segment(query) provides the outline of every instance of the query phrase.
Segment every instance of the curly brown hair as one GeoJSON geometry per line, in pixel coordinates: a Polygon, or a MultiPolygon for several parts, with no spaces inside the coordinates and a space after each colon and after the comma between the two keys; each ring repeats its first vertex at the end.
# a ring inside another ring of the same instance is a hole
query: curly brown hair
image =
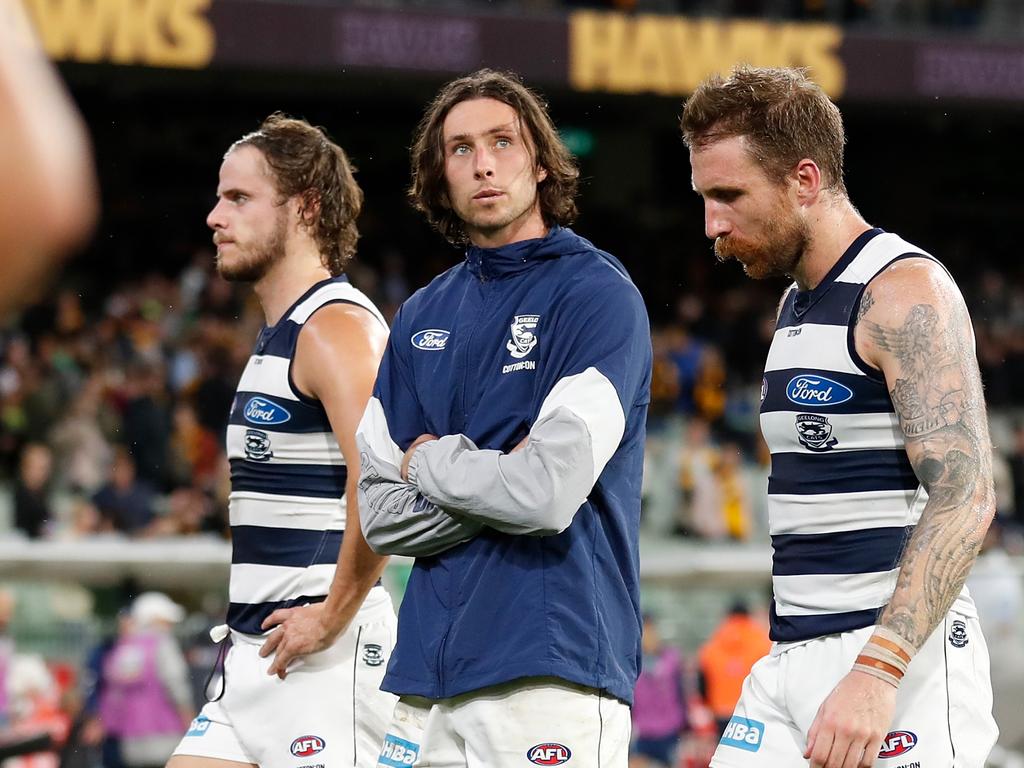
{"type": "Polygon", "coordinates": [[[752,158],[776,181],[784,179],[803,158],[814,160],[822,171],[824,186],[847,197],[843,174],[845,135],[841,113],[820,87],[808,78],[806,70],[801,68],[771,68],[740,65],[726,78],[716,75],[706,79],[686,102],[680,122],[684,142],[690,149],[703,147],[725,138],[744,136],[749,140],[752,158]]]}
{"type": "Polygon", "coordinates": [[[546,226],[571,224],[577,215],[576,200],[579,172],[574,158],[562,141],[548,113],[548,105],[541,96],[524,85],[517,74],[488,69],[483,69],[450,82],[443,87],[428,107],[417,128],[411,151],[412,183],[408,191],[411,202],[446,239],[457,245],[466,243],[467,239],[463,222],[451,207],[445,176],[445,157],[442,126],[452,108],[463,101],[485,98],[497,100],[513,108],[526,128],[537,169],[543,168],[548,175],[537,184],[540,210],[546,226]]]}
{"type": "Polygon", "coordinates": [[[324,266],[334,276],[340,275],[355,252],[359,235],[356,223],[363,201],[363,193],[354,177],[354,169],[343,149],[331,141],[324,128],[275,112],[264,120],[258,130],[241,138],[230,147],[227,154],[242,146],[253,146],[262,153],[273,175],[281,204],[296,195],[301,199],[300,216],[318,246],[324,266]]]}

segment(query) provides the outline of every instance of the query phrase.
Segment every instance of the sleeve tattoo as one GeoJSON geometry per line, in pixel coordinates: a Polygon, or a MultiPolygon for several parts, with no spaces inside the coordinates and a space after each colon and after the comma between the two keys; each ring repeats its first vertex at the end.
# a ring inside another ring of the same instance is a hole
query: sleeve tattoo
{"type": "Polygon", "coordinates": [[[919,648],[945,615],[960,591],[979,549],[989,520],[987,510],[992,502],[992,476],[990,448],[981,383],[971,341],[971,325],[965,308],[958,304],[942,308],[944,316],[931,304],[915,304],[900,327],[885,327],[864,318],[874,299],[866,292],[857,319],[877,347],[895,356],[897,374],[889,378],[890,394],[905,440],[907,453],[917,476],[930,496],[904,552],[894,596],[878,621],[919,648]]]}

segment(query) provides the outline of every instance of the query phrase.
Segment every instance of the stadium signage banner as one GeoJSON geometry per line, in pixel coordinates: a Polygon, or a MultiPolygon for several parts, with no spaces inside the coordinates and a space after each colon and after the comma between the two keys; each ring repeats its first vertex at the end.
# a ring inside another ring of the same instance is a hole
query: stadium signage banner
{"type": "Polygon", "coordinates": [[[996,101],[1024,101],[1024,46],[986,41],[883,37],[846,31],[837,25],[687,18],[681,16],[579,11],[560,16],[530,17],[347,7],[303,0],[21,0],[46,50],[55,60],[171,68],[216,68],[259,71],[375,74],[390,72],[406,75],[446,77],[485,66],[516,70],[539,87],[563,87],[585,92],[685,97],[709,73],[725,71],[739,61],[759,65],[804,66],[832,97],[853,101],[933,101],[937,98],[996,101]]]}
{"type": "Polygon", "coordinates": [[[816,81],[833,98],[842,97],[845,85],[846,67],[838,54],[843,34],[838,26],[826,24],[772,23],[753,21],[723,21],[659,15],[628,16],[614,13],[576,12],[569,18],[570,82],[576,90],[627,93],[649,92],[669,96],[688,95],[708,75],[727,70],[740,61],[760,66],[804,66],[810,68],[816,81]]]}
{"type": "Polygon", "coordinates": [[[216,32],[207,16],[211,0],[23,0],[24,7],[45,50],[53,59],[86,63],[105,63],[175,68],[204,68],[213,58],[216,32]]]}

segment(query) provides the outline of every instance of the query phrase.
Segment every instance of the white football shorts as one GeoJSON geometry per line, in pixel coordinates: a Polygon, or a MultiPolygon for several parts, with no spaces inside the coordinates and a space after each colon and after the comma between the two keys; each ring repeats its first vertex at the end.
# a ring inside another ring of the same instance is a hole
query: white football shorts
{"type": "Polygon", "coordinates": [[[402,697],[397,705],[377,763],[378,768],[523,768],[562,765],[592,768],[627,768],[631,724],[629,707],[625,703],[600,691],[554,678],[527,678],[442,700],[402,697]]]}
{"type": "MultiPolygon", "coordinates": [[[[874,768],[982,768],[999,732],[992,715],[992,694],[988,651],[977,617],[952,610],[914,657],[898,690],[894,716],[874,768]]],[[[803,757],[808,733],[819,708],[836,684],[848,673],[874,628],[870,627],[800,643],[774,646],[772,653],[756,663],[744,683],[740,699],[712,760],[712,768],[806,768],[808,763],[803,757]]]]}
{"type": "Polygon", "coordinates": [[[272,658],[260,658],[259,650],[266,638],[232,632],[232,644],[224,661],[225,693],[218,701],[206,703],[173,753],[257,764],[264,768],[370,768],[375,765],[397,698],[379,689],[395,641],[397,621],[389,594],[379,585],[371,590],[348,630],[329,648],[292,663],[285,681],[267,674],[272,658]]]}

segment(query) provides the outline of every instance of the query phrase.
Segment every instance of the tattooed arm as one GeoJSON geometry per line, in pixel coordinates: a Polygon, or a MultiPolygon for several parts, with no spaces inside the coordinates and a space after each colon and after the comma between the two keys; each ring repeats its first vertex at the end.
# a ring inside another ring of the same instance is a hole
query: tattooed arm
{"type": "Polygon", "coordinates": [[[871,285],[874,304],[861,319],[855,336],[861,357],[883,371],[905,440],[907,453],[918,478],[930,497],[903,555],[895,593],[878,621],[918,650],[946,614],[960,592],[994,513],[991,447],[970,319],[961,294],[943,269],[930,261],[916,260],[897,263],[871,285]]]}
{"type": "MultiPolygon", "coordinates": [[[[991,454],[981,381],[975,356],[972,327],[964,301],[949,275],[937,264],[923,258],[897,261],[873,281],[863,296],[856,320],[855,343],[860,357],[883,373],[905,440],[907,455],[929,497],[903,555],[894,593],[877,624],[898,635],[909,649],[919,650],[958,597],[994,513],[991,454]]],[[[850,752],[859,756],[858,766],[871,766],[892,718],[896,688],[890,683],[856,670],[849,672],[822,705],[809,733],[807,753],[812,766],[840,766],[850,752]]]]}

